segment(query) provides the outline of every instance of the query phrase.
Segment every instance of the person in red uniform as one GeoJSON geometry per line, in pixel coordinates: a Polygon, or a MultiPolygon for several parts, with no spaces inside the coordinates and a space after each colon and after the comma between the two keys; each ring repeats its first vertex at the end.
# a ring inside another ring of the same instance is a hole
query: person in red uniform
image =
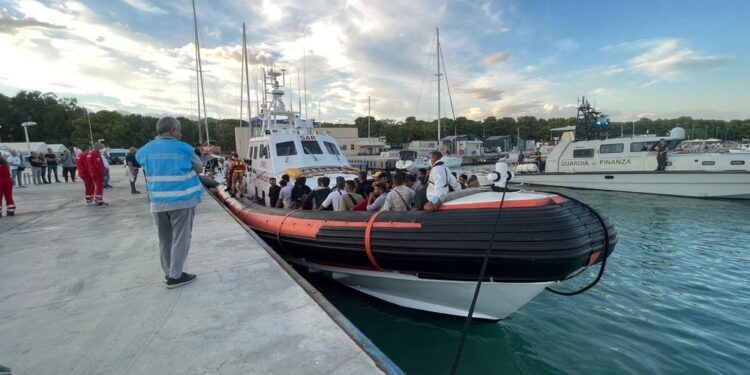
{"type": "Polygon", "coordinates": [[[88,171],[87,156],[90,151],[86,150],[80,153],[76,158],[76,165],[78,170],[78,174],[84,184],[84,190],[85,200],[87,205],[94,203],[94,185],[89,172],[88,171]]]}
{"type": "Polygon", "coordinates": [[[86,157],[86,161],[88,172],[94,186],[94,191],[95,207],[102,207],[107,206],[110,204],[103,202],[104,180],[106,169],[102,160],[100,150],[104,148],[104,144],[96,143],[91,151],[89,151],[86,157]]]}
{"type": "Polygon", "coordinates": [[[240,159],[236,153],[231,155],[231,160],[229,168],[231,172],[231,193],[234,197],[239,190],[240,196],[243,197],[244,195],[244,176],[246,169],[246,164],[244,160],[240,159]]]}
{"type": "Polygon", "coordinates": [[[13,198],[13,187],[14,183],[11,175],[10,166],[6,159],[0,156],[0,216],[2,216],[2,201],[5,201],[7,216],[14,216],[15,210],[15,204],[13,198]]]}

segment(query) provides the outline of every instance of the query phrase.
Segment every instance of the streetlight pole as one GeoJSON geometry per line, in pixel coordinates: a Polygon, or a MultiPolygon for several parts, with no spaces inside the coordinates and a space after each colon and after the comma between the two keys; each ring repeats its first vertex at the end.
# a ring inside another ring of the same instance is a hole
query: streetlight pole
{"type": "Polygon", "coordinates": [[[86,110],[88,121],[90,136],[90,142],[92,149],[94,144],[93,140],[92,129],[91,125],[90,114],[87,108],[86,109],[86,110]]]}
{"type": "Polygon", "coordinates": [[[30,145],[28,133],[28,127],[37,125],[37,123],[33,122],[25,122],[20,125],[24,128],[26,142],[27,146],[27,150],[29,155],[31,154],[31,150],[30,145]]]}

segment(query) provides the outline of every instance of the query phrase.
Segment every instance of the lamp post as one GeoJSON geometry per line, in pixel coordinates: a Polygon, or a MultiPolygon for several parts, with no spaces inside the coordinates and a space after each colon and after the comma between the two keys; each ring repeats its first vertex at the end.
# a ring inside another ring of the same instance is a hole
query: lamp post
{"type": "Polygon", "coordinates": [[[33,122],[25,122],[20,125],[24,128],[25,136],[27,147],[28,154],[30,155],[31,151],[28,133],[28,127],[37,125],[37,123],[33,122]]]}
{"type": "Polygon", "coordinates": [[[93,140],[92,129],[91,125],[90,114],[87,108],[86,109],[86,110],[88,121],[90,135],[90,139],[91,147],[93,148],[94,143],[93,140]]]}

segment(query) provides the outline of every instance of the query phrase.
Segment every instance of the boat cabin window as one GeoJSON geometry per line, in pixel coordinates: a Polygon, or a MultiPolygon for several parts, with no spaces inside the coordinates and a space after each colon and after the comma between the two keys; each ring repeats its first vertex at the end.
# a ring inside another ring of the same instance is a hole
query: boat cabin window
{"type": "Polygon", "coordinates": [[[323,152],[318,142],[316,141],[302,141],[302,147],[305,154],[323,154],[323,152]]]}
{"type": "Polygon", "coordinates": [[[623,143],[620,143],[616,144],[602,144],[600,147],[600,152],[601,154],[610,153],[622,153],[624,149],[624,145],[623,143]]]}
{"type": "Polygon", "coordinates": [[[576,158],[590,158],[594,156],[594,150],[592,149],[579,149],[573,151],[573,157],[576,158]]]}
{"type": "Polygon", "coordinates": [[[255,146],[251,148],[250,158],[253,159],[257,159],[258,157],[258,148],[259,147],[255,146]]]}
{"type": "Polygon", "coordinates": [[[340,154],[335,144],[330,142],[326,142],[324,141],[325,146],[327,150],[330,154],[337,155],[339,155],[340,154]]]}
{"type": "Polygon", "coordinates": [[[634,142],[630,144],[630,151],[633,152],[642,152],[649,151],[654,143],[655,142],[634,142]]]}
{"type": "Polygon", "coordinates": [[[259,147],[259,158],[263,158],[267,159],[269,156],[268,148],[267,144],[261,144],[259,147]]]}
{"type": "Polygon", "coordinates": [[[296,155],[297,153],[295,146],[294,141],[290,141],[286,142],[281,142],[276,144],[276,152],[277,156],[285,156],[296,155]]]}
{"type": "Polygon", "coordinates": [[[702,161],[702,163],[701,164],[705,166],[714,165],[715,165],[715,162],[713,161],[702,161]]]}
{"type": "Polygon", "coordinates": [[[745,161],[743,160],[735,160],[730,162],[731,165],[744,165],[745,163],[745,161]]]}
{"type": "Polygon", "coordinates": [[[348,145],[344,144],[340,146],[342,147],[342,151],[346,151],[347,150],[347,146],[348,145]]]}

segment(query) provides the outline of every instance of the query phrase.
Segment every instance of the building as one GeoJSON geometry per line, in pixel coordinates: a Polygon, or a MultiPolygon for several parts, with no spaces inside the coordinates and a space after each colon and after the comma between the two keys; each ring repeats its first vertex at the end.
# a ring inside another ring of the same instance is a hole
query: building
{"type": "Polygon", "coordinates": [[[521,149],[518,151],[525,151],[525,140],[516,136],[512,135],[504,135],[502,136],[492,136],[487,138],[484,142],[483,147],[487,149],[491,149],[496,151],[499,146],[502,152],[509,152],[514,149],[515,149],[520,145],[521,149]]]}
{"type": "Polygon", "coordinates": [[[482,152],[482,148],[483,142],[470,135],[452,135],[442,138],[442,146],[441,151],[446,151],[450,154],[467,155],[480,155],[482,152]]]}

